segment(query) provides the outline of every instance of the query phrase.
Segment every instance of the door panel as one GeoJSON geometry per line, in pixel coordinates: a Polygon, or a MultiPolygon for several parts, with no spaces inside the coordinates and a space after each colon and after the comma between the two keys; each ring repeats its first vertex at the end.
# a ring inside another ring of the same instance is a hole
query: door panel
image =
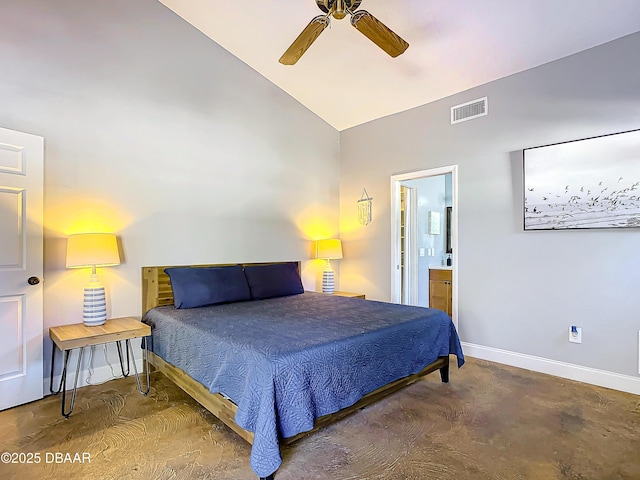
{"type": "Polygon", "coordinates": [[[26,280],[31,276],[42,277],[43,269],[43,138],[37,136],[0,128],[0,410],[41,398],[43,394],[43,326],[42,283],[30,286],[26,280]]]}
{"type": "MultiPolygon", "coordinates": [[[[0,338],[12,345],[18,345],[23,346],[22,337],[23,339],[24,325],[23,304],[24,296],[7,296],[5,297],[0,297],[0,338]]],[[[2,353],[0,365],[0,381],[26,373],[26,366],[24,361],[23,348],[18,348],[2,353]]]]}
{"type": "Polygon", "coordinates": [[[0,224],[2,227],[0,230],[0,268],[4,269],[15,268],[23,268],[23,247],[26,243],[26,233],[24,230],[24,203],[25,197],[23,189],[15,189],[4,187],[0,187],[0,224]]]}
{"type": "Polygon", "coordinates": [[[10,143],[0,143],[0,173],[8,173],[25,175],[26,161],[25,163],[26,150],[24,147],[8,144],[10,143]]]}
{"type": "Polygon", "coordinates": [[[418,231],[417,224],[418,220],[417,215],[417,189],[403,185],[401,187],[401,204],[403,204],[403,210],[401,213],[401,252],[402,286],[401,303],[407,305],[418,305],[418,269],[417,246],[418,231]]]}

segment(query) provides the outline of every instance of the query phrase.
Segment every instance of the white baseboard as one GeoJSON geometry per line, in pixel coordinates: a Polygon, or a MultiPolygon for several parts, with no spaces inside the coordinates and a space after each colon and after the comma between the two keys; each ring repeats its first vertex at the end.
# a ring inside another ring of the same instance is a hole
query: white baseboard
{"type": "Polygon", "coordinates": [[[467,356],[539,372],[594,385],[630,393],[640,395],[640,378],[581,366],[510,351],[468,343],[462,341],[463,353],[467,356]]]}

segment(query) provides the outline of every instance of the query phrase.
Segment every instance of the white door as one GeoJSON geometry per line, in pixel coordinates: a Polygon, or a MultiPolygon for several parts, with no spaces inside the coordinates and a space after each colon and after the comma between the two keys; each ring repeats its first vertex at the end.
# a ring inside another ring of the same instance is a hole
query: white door
{"type": "Polygon", "coordinates": [[[42,283],[43,261],[43,151],[44,138],[37,136],[0,128],[0,410],[43,398],[43,293],[42,283]]]}
{"type": "Polygon", "coordinates": [[[402,265],[402,286],[401,303],[407,305],[418,305],[418,257],[417,246],[418,242],[417,189],[403,184],[401,188],[404,192],[404,219],[403,226],[404,232],[401,232],[401,246],[403,258],[402,265]]]}

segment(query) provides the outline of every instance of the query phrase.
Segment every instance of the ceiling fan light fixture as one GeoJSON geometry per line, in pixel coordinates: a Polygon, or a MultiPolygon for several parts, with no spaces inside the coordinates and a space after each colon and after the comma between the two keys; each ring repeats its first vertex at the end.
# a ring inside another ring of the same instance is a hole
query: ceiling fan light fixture
{"type": "Polygon", "coordinates": [[[334,18],[339,20],[345,18],[347,14],[345,2],[344,0],[335,0],[332,10],[332,15],[334,18]]]}

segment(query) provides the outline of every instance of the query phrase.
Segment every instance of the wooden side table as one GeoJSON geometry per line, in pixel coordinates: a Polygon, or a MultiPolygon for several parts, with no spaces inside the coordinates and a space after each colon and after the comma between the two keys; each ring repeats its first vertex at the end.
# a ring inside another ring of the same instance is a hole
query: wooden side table
{"type": "MultiPolygon", "coordinates": [[[[62,414],[66,419],[71,415],[74,405],[84,348],[90,346],[115,342],[117,346],[122,372],[125,377],[129,374],[129,364],[125,375],[120,341],[125,341],[125,346],[128,365],[130,356],[134,357],[130,340],[136,338],[143,338],[151,335],[151,327],[143,323],[136,317],[121,317],[107,320],[102,326],[86,326],[82,323],[52,327],[49,330],[50,337],[54,343],[52,351],[50,382],[50,392],[55,395],[62,391],[62,414]],[[75,348],[79,348],[75,379],[69,409],[65,412],[66,400],[66,382],[69,357],[75,348]],[[53,383],[55,352],[55,346],[64,353],[64,360],[60,384],[56,392],[53,388],[53,383]]],[[[134,359],[133,366],[138,389],[141,394],[146,395],[150,390],[148,352],[144,347],[143,352],[146,374],[146,390],[142,390],[138,371],[134,359]]]]}
{"type": "Polygon", "coordinates": [[[335,291],[333,295],[345,297],[365,299],[365,294],[353,293],[349,292],[335,291]]]}

